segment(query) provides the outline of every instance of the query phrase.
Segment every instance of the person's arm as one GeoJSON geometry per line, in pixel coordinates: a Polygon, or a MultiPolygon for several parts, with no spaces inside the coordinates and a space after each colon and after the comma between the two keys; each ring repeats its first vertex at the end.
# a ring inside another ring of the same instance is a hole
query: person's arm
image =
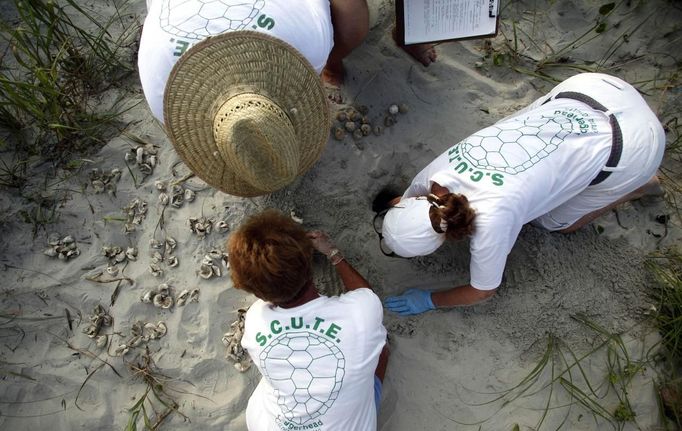
{"type": "Polygon", "coordinates": [[[485,290],[476,289],[469,284],[455,287],[447,290],[431,293],[431,299],[436,308],[452,307],[477,304],[493,296],[497,289],[485,290]]]}
{"type": "MultiPolygon", "coordinates": [[[[480,245],[480,237],[472,239],[471,244],[470,280],[476,285],[495,287],[489,290],[477,289],[470,283],[439,292],[434,292],[413,288],[408,290],[401,295],[387,298],[384,302],[387,309],[402,315],[411,315],[418,314],[438,308],[473,305],[481,302],[493,296],[501,281],[507,255],[511,246],[505,248],[504,244],[500,244],[499,238],[505,237],[505,232],[486,230],[477,234],[484,235],[483,246],[480,245]],[[498,238],[497,243],[494,238],[498,238]]],[[[515,240],[518,231],[512,233],[515,240]]]]}
{"type": "Polygon", "coordinates": [[[356,271],[352,265],[351,265],[345,258],[335,265],[337,273],[341,279],[346,291],[349,291],[360,288],[371,288],[366,279],[356,271]]]}
{"type": "Polygon", "coordinates": [[[493,296],[497,289],[485,290],[476,289],[469,284],[442,291],[436,292],[414,288],[409,289],[400,296],[388,297],[384,302],[387,309],[403,316],[419,314],[438,308],[449,308],[457,306],[467,306],[479,303],[493,296]]]}
{"type": "Polygon", "coordinates": [[[315,249],[326,256],[335,268],[343,284],[346,291],[350,291],[360,288],[371,288],[366,279],[356,271],[350,263],[344,258],[339,249],[335,246],[324,232],[320,231],[309,231],[308,236],[312,242],[315,249]]]}

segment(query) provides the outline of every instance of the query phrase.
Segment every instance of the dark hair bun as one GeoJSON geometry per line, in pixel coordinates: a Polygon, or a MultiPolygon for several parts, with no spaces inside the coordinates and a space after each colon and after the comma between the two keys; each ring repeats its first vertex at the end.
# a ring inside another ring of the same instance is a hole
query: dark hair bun
{"type": "Polygon", "coordinates": [[[474,232],[474,227],[475,211],[469,204],[468,200],[465,195],[449,193],[441,197],[436,196],[432,194],[428,196],[428,201],[434,205],[430,211],[430,217],[432,225],[437,232],[444,232],[441,228],[441,219],[447,223],[447,229],[445,230],[446,238],[454,240],[458,240],[470,235],[474,232]]]}

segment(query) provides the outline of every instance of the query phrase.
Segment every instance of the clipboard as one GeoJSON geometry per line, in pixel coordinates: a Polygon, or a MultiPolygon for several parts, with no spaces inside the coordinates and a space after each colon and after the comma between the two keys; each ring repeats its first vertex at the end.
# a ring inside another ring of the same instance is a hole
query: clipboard
{"type": "Polygon", "coordinates": [[[494,37],[498,34],[499,24],[499,10],[500,0],[395,0],[396,18],[396,39],[403,45],[452,41],[494,37]],[[464,11],[469,20],[448,17],[447,13],[453,14],[459,11],[464,11]],[[406,30],[406,26],[416,27],[415,31],[406,30]],[[412,11],[412,16],[406,16],[406,11],[412,11]],[[421,12],[423,16],[415,16],[417,12],[421,12]],[[430,22],[430,17],[434,17],[433,21],[440,22],[430,22]],[[465,25],[457,25],[461,22],[465,25]],[[416,22],[415,26],[410,25],[416,22]]]}

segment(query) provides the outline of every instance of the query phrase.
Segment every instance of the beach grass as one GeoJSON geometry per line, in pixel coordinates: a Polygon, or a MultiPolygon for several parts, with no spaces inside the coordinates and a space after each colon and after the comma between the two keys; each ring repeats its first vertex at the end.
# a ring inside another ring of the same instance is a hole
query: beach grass
{"type": "Polygon", "coordinates": [[[470,391],[486,399],[481,402],[467,404],[472,407],[484,406],[493,413],[478,421],[470,422],[456,421],[462,425],[483,425],[506,408],[522,405],[533,399],[543,399],[543,405],[532,409],[541,413],[536,422],[530,429],[538,431],[544,429],[564,429],[572,417],[589,415],[603,429],[623,430],[629,423],[636,426],[637,418],[628,395],[635,379],[652,363],[656,345],[643,348],[634,358],[624,338],[625,333],[613,333],[583,314],[577,314],[570,317],[594,334],[593,347],[582,353],[562,339],[552,334],[547,335],[540,357],[530,370],[513,386],[499,391],[485,392],[470,391]]]}
{"type": "Polygon", "coordinates": [[[102,110],[103,101],[95,99],[133,71],[131,56],[125,54],[132,44],[133,35],[138,26],[124,23],[119,12],[106,19],[93,15],[75,0],[64,0],[60,2],[40,0],[12,1],[17,19],[11,22],[6,18],[0,19],[0,37],[8,47],[0,68],[0,128],[6,135],[11,149],[25,154],[52,157],[91,149],[94,144],[101,144],[104,132],[126,108],[117,100],[106,104],[109,108],[102,110]],[[88,26],[76,24],[86,22],[88,26]]]}
{"type": "Polygon", "coordinates": [[[189,419],[179,411],[179,403],[168,393],[167,384],[171,379],[160,371],[153,361],[149,348],[145,346],[145,352],[139,356],[139,360],[128,364],[131,372],[136,376],[142,379],[146,386],[144,392],[129,410],[130,416],[124,431],[136,431],[141,421],[144,430],[156,430],[173,413],[180,414],[185,420],[189,419]]]}
{"type": "Polygon", "coordinates": [[[666,251],[654,254],[647,262],[648,269],[654,276],[656,281],[650,293],[654,306],[651,314],[653,321],[661,336],[663,348],[659,353],[658,360],[661,371],[657,384],[659,404],[661,412],[667,416],[674,425],[671,429],[682,429],[682,377],[680,371],[682,364],[682,254],[679,249],[671,249],[666,251]]]}
{"type": "Polygon", "coordinates": [[[79,173],[86,163],[81,155],[95,152],[122,128],[119,121],[123,113],[134,106],[120,88],[124,79],[134,71],[133,60],[137,34],[140,27],[138,21],[125,16],[126,0],[109,3],[114,10],[111,16],[104,17],[97,15],[77,0],[13,0],[7,4],[11,12],[0,18],[0,43],[6,47],[0,59],[0,187],[10,190],[26,203],[17,212],[17,219],[31,225],[34,235],[41,229],[56,222],[66,194],[74,191],[67,188],[66,181],[79,173]]]}
{"type": "Polygon", "coordinates": [[[679,200],[682,195],[682,183],[679,178],[682,173],[682,123],[677,116],[671,116],[664,125],[667,137],[667,139],[664,163],[659,168],[660,175],[666,190],[666,200],[670,208],[674,211],[678,221],[682,223],[682,204],[679,200]]]}
{"type": "MultiPolygon", "coordinates": [[[[616,1],[593,6],[593,20],[582,27],[577,27],[573,37],[556,45],[549,44],[544,39],[542,31],[548,27],[556,27],[555,23],[547,20],[546,11],[536,4],[532,7],[523,2],[516,4],[509,2],[504,6],[499,30],[503,38],[498,38],[494,43],[489,41],[484,51],[493,65],[510,68],[518,73],[556,83],[573,74],[585,72],[612,73],[634,62],[646,61],[646,57],[640,53],[630,52],[632,46],[629,42],[640,33],[654,13],[642,16],[637,12],[637,5],[623,1],[616,1]]],[[[650,53],[657,58],[671,55],[668,53],[650,53]]],[[[661,79],[656,77],[646,81],[652,84],[661,79]]],[[[549,2],[548,8],[556,7],[557,3],[549,2]]]]}

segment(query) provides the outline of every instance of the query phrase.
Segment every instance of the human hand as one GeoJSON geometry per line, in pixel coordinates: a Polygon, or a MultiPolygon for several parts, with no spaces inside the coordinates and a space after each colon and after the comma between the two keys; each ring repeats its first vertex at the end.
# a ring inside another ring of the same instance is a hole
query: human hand
{"type": "Polygon", "coordinates": [[[337,249],[333,242],[329,238],[325,232],[317,230],[307,232],[308,239],[310,238],[314,248],[319,252],[328,257],[329,257],[333,250],[337,249]]]}
{"type": "Polygon", "coordinates": [[[383,302],[387,309],[403,316],[419,314],[436,308],[431,299],[431,292],[419,289],[414,288],[409,289],[400,296],[389,297],[383,302]]]}

